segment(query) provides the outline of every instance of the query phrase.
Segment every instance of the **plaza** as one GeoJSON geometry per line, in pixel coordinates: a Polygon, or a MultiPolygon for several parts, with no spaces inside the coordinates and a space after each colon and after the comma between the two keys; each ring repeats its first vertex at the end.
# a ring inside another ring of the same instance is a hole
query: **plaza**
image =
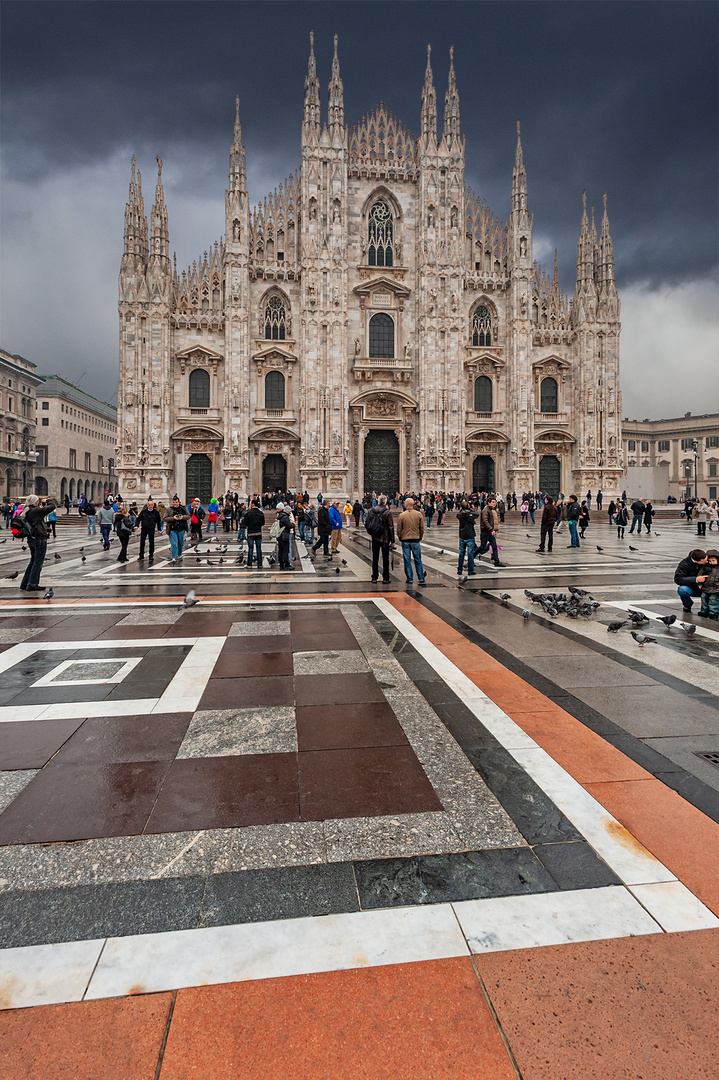
{"type": "Polygon", "coordinates": [[[369,540],[364,529],[347,528],[337,557],[312,561],[298,541],[293,574],[241,565],[233,537],[224,556],[206,539],[174,563],[161,535],[152,565],[139,561],[136,539],[123,565],[79,524],[61,523],[41,576],[53,599],[27,599],[8,576],[25,564],[19,540],[0,545],[0,857],[1,1077],[183,1078],[188,1077],[538,1078],[714,1076],[717,1064],[710,1017],[715,1014],[719,929],[719,790],[718,633],[696,614],[682,615],[673,580],[674,567],[696,542],[694,529],[667,510],[656,517],[657,532],[623,540],[597,514],[579,551],[568,549],[559,532],[552,555],[535,554],[539,530],[510,513],[500,533],[504,569],[479,560],[476,578],[458,580],[455,515],[426,531],[422,546],[428,588],[407,586],[396,554],[389,586],[371,584],[369,540]],[[565,592],[569,585],[587,590],[601,605],[591,618],[550,617],[524,593],[565,592]],[[606,628],[630,609],[647,613],[653,643],[640,648],[625,627],[615,634],[606,628]],[[693,636],[655,620],[671,612],[697,628],[693,636]]]}

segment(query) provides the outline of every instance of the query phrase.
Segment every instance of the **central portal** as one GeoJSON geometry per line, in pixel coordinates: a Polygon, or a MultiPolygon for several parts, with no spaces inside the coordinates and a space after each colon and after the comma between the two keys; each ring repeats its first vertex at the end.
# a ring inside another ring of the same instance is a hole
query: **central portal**
{"type": "Polygon", "coordinates": [[[400,459],[398,438],[392,430],[371,430],[364,441],[364,491],[393,495],[400,489],[400,459]]]}
{"type": "Polygon", "coordinates": [[[186,463],[186,498],[188,502],[194,498],[199,498],[202,505],[207,505],[213,494],[212,487],[212,462],[206,454],[191,454],[186,463]]]}
{"type": "Polygon", "coordinates": [[[270,454],[264,459],[262,473],[262,491],[274,493],[280,491],[284,493],[287,489],[287,463],[285,457],[279,454],[270,454]]]}
{"type": "Polygon", "coordinates": [[[478,455],[473,462],[472,475],[473,491],[491,493],[495,492],[495,466],[494,459],[488,455],[478,455]]]}

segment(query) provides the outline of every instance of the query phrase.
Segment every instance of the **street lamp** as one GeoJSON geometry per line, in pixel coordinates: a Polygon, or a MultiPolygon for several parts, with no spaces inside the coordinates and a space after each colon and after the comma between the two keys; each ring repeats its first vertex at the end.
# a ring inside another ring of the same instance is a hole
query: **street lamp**
{"type": "Polygon", "coordinates": [[[37,459],[39,455],[36,451],[31,451],[27,437],[23,437],[23,449],[14,451],[16,456],[25,458],[25,467],[23,483],[24,493],[25,498],[29,493],[27,490],[29,466],[29,458],[37,459]]]}

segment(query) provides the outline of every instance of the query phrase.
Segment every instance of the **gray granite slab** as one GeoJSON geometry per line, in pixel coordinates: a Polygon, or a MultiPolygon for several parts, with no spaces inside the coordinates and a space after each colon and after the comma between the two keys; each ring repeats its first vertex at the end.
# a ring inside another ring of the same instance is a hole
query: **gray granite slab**
{"type": "Polygon", "coordinates": [[[275,620],[273,621],[260,621],[238,622],[232,623],[228,637],[239,636],[285,635],[290,634],[290,620],[275,620]]]}
{"type": "Polygon", "coordinates": [[[115,624],[120,627],[150,624],[166,624],[171,625],[175,623],[182,613],[176,605],[170,607],[144,607],[132,612],[115,624]]]}
{"type": "Polygon", "coordinates": [[[278,706],[199,711],[195,713],[177,754],[177,758],[202,758],[220,756],[290,752],[297,751],[297,742],[294,706],[278,706]]]}
{"type": "Polygon", "coordinates": [[[334,652],[297,652],[293,654],[293,670],[295,675],[336,674],[365,672],[369,670],[369,666],[361,650],[346,650],[334,652]]]}
{"type": "Polygon", "coordinates": [[[379,858],[420,853],[444,852],[462,850],[464,845],[448,814],[441,812],[424,813],[377,817],[328,820],[323,824],[328,862],[373,858],[379,858]]]}
{"type": "Polygon", "coordinates": [[[328,865],[305,865],[212,875],[208,880],[202,908],[200,926],[214,926],[332,914],[359,910],[359,902],[352,867],[347,863],[328,865]]]}
{"type": "Polygon", "coordinates": [[[273,824],[228,830],[228,844],[213,868],[215,872],[253,869],[276,866],[305,865],[326,862],[326,847],[322,822],[296,822],[284,824],[273,824]]]}
{"type": "Polygon", "coordinates": [[[12,770],[0,772],[0,813],[15,799],[30,782],[36,774],[38,770],[12,770]]]}
{"type": "Polygon", "coordinates": [[[53,679],[53,683],[61,684],[69,682],[84,681],[92,682],[100,680],[104,681],[108,680],[118,673],[127,661],[121,660],[99,660],[74,662],[67,668],[57,674],[53,679]]]}
{"type": "Polygon", "coordinates": [[[47,628],[41,625],[37,627],[18,627],[16,630],[10,627],[0,629],[0,644],[18,644],[30,639],[44,631],[47,628]]]}

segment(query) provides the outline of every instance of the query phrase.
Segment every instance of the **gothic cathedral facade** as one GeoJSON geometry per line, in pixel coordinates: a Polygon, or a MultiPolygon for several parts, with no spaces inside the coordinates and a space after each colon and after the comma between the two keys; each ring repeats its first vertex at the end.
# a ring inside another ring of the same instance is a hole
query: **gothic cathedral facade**
{"type": "Polygon", "coordinates": [[[238,104],[231,149],[224,238],[180,276],[171,262],[161,159],[149,227],[133,158],[119,285],[120,353],[117,466],[120,491],[127,497],[190,497],[294,488],[344,497],[374,491],[478,490],[615,493],[622,474],[619,375],[619,306],[605,199],[599,235],[584,206],[579,235],[576,282],[572,301],[559,289],[557,268],[549,275],[532,258],[532,226],[519,126],[508,219],[499,219],[465,184],[465,145],[452,55],[440,138],[429,48],[418,139],[381,103],[352,129],[346,126],[336,38],[326,120],[323,124],[313,40],[305,85],[300,169],[260,204],[250,207],[238,104]]]}

